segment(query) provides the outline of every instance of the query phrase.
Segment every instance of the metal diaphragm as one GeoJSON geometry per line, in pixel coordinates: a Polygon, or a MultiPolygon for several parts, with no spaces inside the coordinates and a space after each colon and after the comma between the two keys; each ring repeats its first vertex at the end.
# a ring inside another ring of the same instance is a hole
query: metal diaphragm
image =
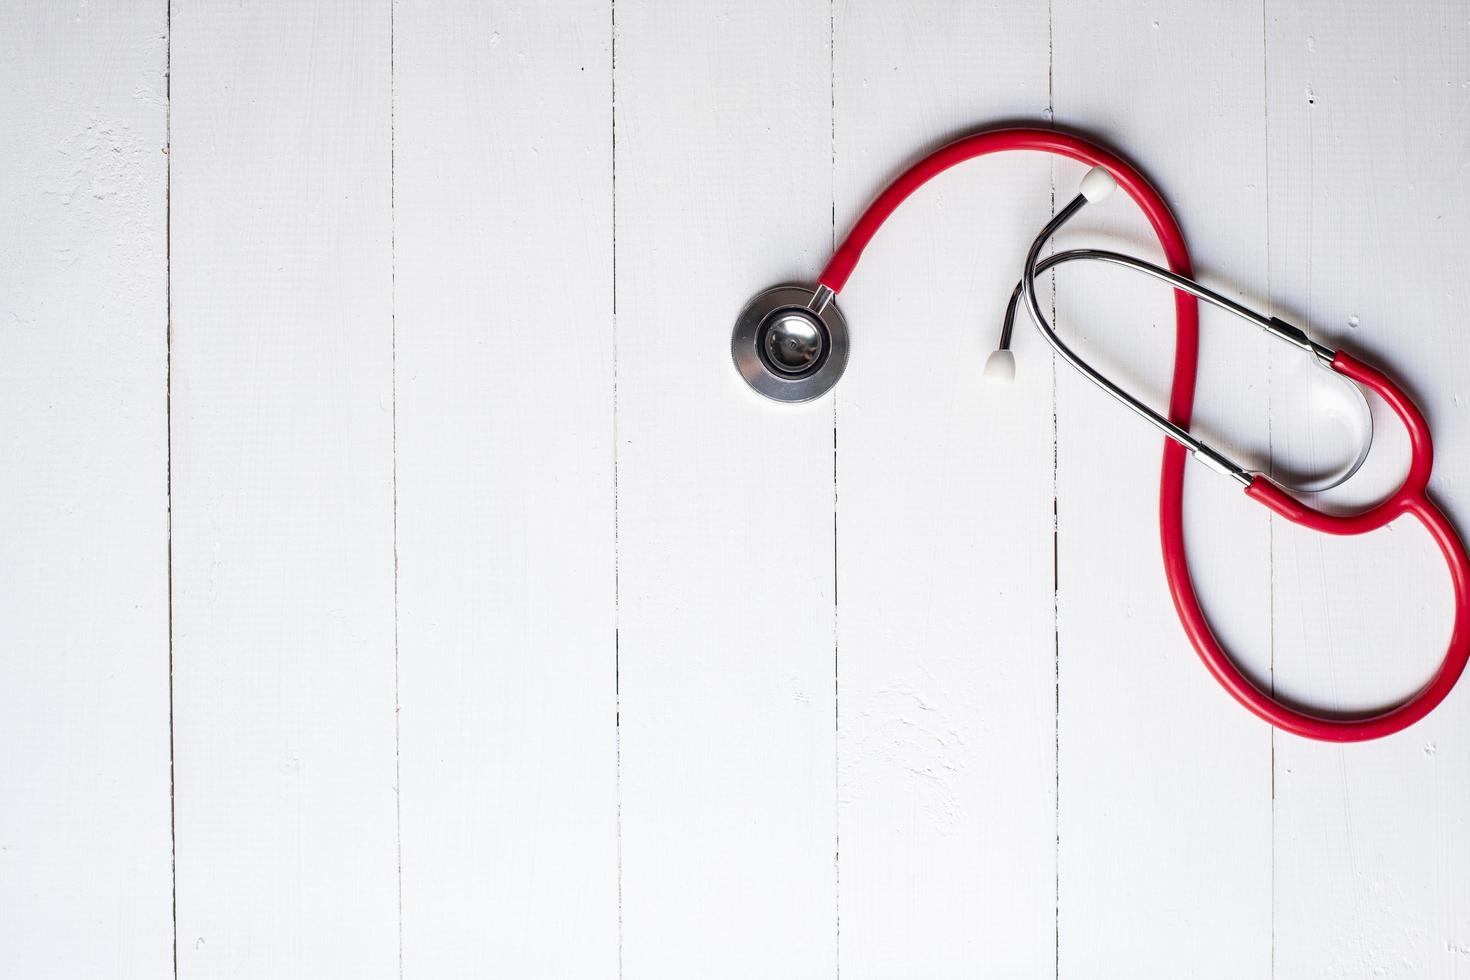
{"type": "Polygon", "coordinates": [[[732,336],[732,356],[739,373],[754,390],[771,399],[784,402],[804,402],[823,395],[840,379],[847,361],[849,343],[845,321],[834,301],[814,304],[814,290],[800,285],[778,285],[756,295],[739,314],[732,336]]]}

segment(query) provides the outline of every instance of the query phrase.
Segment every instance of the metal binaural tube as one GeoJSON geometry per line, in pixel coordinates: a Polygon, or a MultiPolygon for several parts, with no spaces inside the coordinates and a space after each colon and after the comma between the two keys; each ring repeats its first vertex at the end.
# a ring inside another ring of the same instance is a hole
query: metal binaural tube
{"type": "Polygon", "coordinates": [[[1087,194],[1080,194],[1047,223],[1028,251],[1019,291],[1034,322],[1045,339],[1068,364],[1138,416],[1190,451],[1195,458],[1213,470],[1233,478],[1244,486],[1250,485],[1252,475],[1242,467],[1192,435],[1186,430],[1151,409],[1129,393],[1112,382],[1086,362],[1063,342],[1042,312],[1035,288],[1035,280],[1040,270],[1040,252],[1050,238],[1089,201],[1087,194]]]}
{"type": "MultiPolygon", "coordinates": [[[[1313,355],[1324,364],[1330,364],[1335,351],[1311,340],[1302,330],[1275,317],[1268,317],[1240,304],[1194,280],[1139,258],[1101,249],[1076,249],[1057,253],[1036,263],[1035,271],[1038,275],[1064,263],[1075,261],[1098,261],[1128,268],[1156,279],[1256,325],[1277,338],[1313,355]]],[[[1008,304],[1002,328],[999,349],[1009,349],[1016,309],[1022,293],[1022,284],[1018,282],[1008,304]]]]}
{"type": "MultiPolygon", "coordinates": [[[[1356,473],[1365,460],[1372,445],[1373,433],[1372,413],[1360,387],[1331,369],[1336,351],[1314,341],[1300,328],[1274,317],[1269,317],[1240,304],[1192,279],[1138,258],[1110,251],[1084,248],[1061,252],[1036,262],[1034,272],[1038,275],[1066,263],[1077,261],[1097,261],[1130,269],[1160,281],[1258,326],[1272,336],[1314,357],[1315,363],[1349,388],[1355,397],[1353,405],[1354,422],[1362,434],[1357,456],[1333,476],[1288,487],[1302,493],[1314,493],[1340,485],[1356,473]]],[[[1018,283],[1012,293],[1006,308],[997,352],[1006,351],[1008,357],[1017,308],[1023,293],[1023,283],[1018,283]]],[[[1049,329],[1043,329],[1043,336],[1055,336],[1049,329]]]]}

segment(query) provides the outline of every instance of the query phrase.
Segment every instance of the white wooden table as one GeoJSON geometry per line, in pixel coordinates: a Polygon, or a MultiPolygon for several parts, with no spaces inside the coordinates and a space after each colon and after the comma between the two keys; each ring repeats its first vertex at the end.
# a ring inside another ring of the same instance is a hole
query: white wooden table
{"type": "MultiPolygon", "coordinates": [[[[5,2],[0,32],[0,975],[31,978],[895,977],[1470,977],[1470,688],[1406,734],[1342,748],[1273,733],[1214,686],[1177,625],[1163,580],[1156,529],[1158,440],[1018,329],[1019,382],[1008,394],[979,382],[1027,242],[1082,172],[1036,155],[979,160],[927,186],[885,227],[841,301],[854,330],[853,361],[832,397],[791,409],[760,401],[730,368],[728,330],[748,295],[779,280],[811,280],[862,204],[921,151],[998,121],[1052,123],[1105,140],[1141,164],[1176,206],[1205,279],[1383,363],[1423,404],[1440,448],[1432,492],[1469,528],[1470,7],[1463,3],[831,2],[76,2],[5,2]]],[[[1427,537],[1413,526],[1333,541],[1271,519],[1227,482],[1193,467],[1187,493],[1193,564],[1214,623],[1242,663],[1284,695],[1343,710],[1391,703],[1428,678],[1449,630],[1448,584],[1427,537]]],[[[1206,315],[1198,429],[1262,465],[1315,466],[1337,453],[1294,353],[1225,317],[1206,315]]],[[[1109,271],[1067,271],[1055,287],[1060,328],[1157,405],[1166,399],[1173,330],[1168,292],[1109,271]]],[[[1407,449],[1387,417],[1369,469],[1329,500],[1358,504],[1396,483],[1407,449]]],[[[1121,199],[1086,215],[1068,239],[1158,251],[1121,199]]]]}

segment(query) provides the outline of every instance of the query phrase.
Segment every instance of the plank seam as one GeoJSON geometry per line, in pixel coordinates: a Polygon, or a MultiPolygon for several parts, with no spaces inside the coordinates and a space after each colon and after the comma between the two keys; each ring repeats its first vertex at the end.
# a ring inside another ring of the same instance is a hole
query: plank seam
{"type": "MultiPolygon", "coordinates": [[[[1056,360],[1053,356],[1051,360],[1052,521],[1053,709],[1053,787],[1054,803],[1053,826],[1053,971],[1054,977],[1060,977],[1061,936],[1060,932],[1061,884],[1060,829],[1061,825],[1060,698],[1060,626],[1059,603],[1060,586],[1059,533],[1059,428],[1056,360]]],[[[1047,125],[1055,129],[1054,48],[1054,2],[1048,1],[1047,125]]],[[[1056,210],[1056,175],[1055,156],[1049,158],[1049,209],[1053,214],[1056,210]]],[[[1053,272],[1050,311],[1053,324],[1057,321],[1057,297],[1053,272]]]]}
{"type": "Polygon", "coordinates": [[[389,41],[389,122],[390,206],[389,210],[390,252],[390,408],[392,476],[393,626],[394,745],[395,753],[394,782],[398,976],[401,980],[404,975],[401,771],[400,605],[399,540],[398,508],[399,496],[398,430],[397,399],[398,393],[396,299],[396,0],[388,0],[390,32],[389,41]]]}
{"type": "Polygon", "coordinates": [[[169,792],[172,965],[174,979],[178,979],[179,936],[178,925],[177,832],[174,661],[174,599],[172,513],[172,465],[173,443],[172,412],[172,258],[172,24],[173,2],[166,0],[165,87],[165,375],[166,588],[169,756],[169,792]]]}
{"type": "MultiPolygon", "coordinates": [[[[839,551],[838,408],[841,396],[840,391],[834,395],[832,409],[832,468],[833,490],[832,506],[833,560],[833,704],[834,738],[833,742],[834,778],[833,816],[834,846],[833,860],[834,904],[834,976],[840,980],[841,970],[841,863],[840,806],[841,795],[840,636],[839,551]]],[[[836,131],[835,0],[829,0],[829,116],[830,138],[829,172],[830,210],[830,247],[836,251],[836,131]]]]}
{"type": "MultiPolygon", "coordinates": [[[[1268,0],[1261,1],[1262,51],[1263,165],[1264,181],[1265,255],[1266,301],[1268,310],[1274,315],[1271,279],[1272,261],[1270,235],[1271,222],[1270,137],[1269,107],[1270,103],[1268,17],[1268,0]]],[[[1276,768],[1277,734],[1275,726],[1268,726],[1269,737],[1270,835],[1270,885],[1269,976],[1276,977],[1276,847],[1277,825],[1276,768]]],[[[1275,554],[1276,517],[1268,511],[1266,516],[1268,551],[1268,675],[1271,694],[1275,696],[1276,609],[1275,554]]],[[[1265,358],[1266,380],[1265,388],[1266,398],[1267,460],[1274,460],[1274,441],[1272,429],[1272,357],[1265,358]]]]}
{"type": "Polygon", "coordinates": [[[615,803],[617,923],[617,976],[623,978],[624,940],[623,896],[623,785],[622,781],[620,639],[621,617],[620,493],[619,376],[617,261],[617,29],[615,0],[609,0],[610,162],[610,206],[611,274],[610,291],[612,322],[612,408],[613,578],[614,646],[613,652],[614,686],[615,803]]]}

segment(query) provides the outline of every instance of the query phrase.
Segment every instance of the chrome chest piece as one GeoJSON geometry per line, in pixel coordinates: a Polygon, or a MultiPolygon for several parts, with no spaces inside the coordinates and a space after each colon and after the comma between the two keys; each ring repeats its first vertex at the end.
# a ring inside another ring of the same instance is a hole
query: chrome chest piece
{"type": "Polygon", "coordinates": [[[755,391],[774,400],[785,402],[804,402],[823,395],[838,381],[846,366],[849,344],[846,322],[834,301],[834,293],[824,285],[814,289],[798,285],[780,285],[757,294],[739,314],[732,336],[732,357],[742,377],[755,391]]]}

